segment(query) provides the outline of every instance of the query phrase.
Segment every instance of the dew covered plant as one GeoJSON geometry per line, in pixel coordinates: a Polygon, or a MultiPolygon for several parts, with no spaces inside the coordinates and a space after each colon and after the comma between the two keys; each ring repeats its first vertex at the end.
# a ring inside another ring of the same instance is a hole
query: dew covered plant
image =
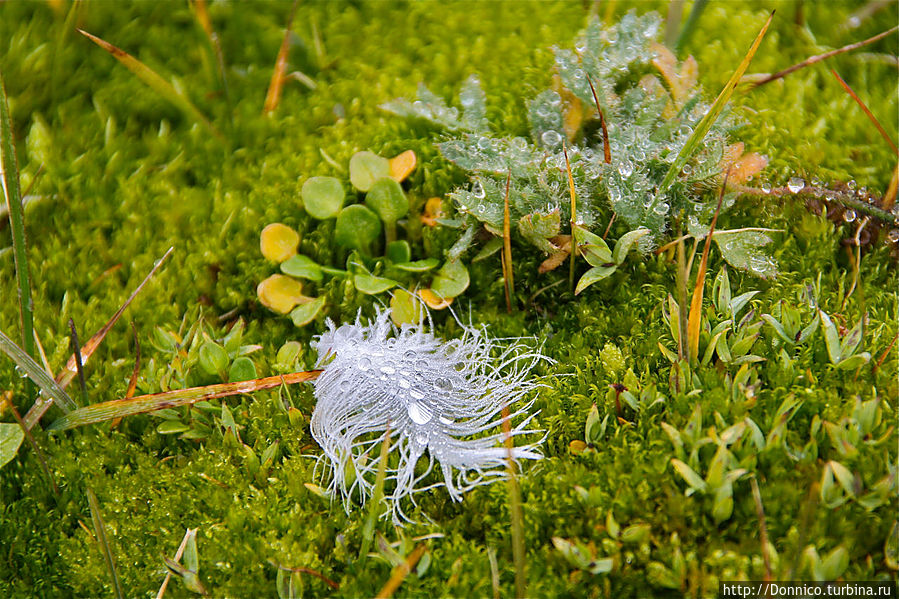
{"type": "MultiPolygon", "coordinates": [[[[617,25],[606,28],[595,18],[577,39],[574,50],[555,48],[555,85],[527,102],[528,136],[507,137],[491,129],[486,119],[486,96],[476,75],[468,78],[460,93],[461,112],[421,85],[416,101],[395,100],[382,107],[401,116],[426,120],[445,130],[452,138],[437,144],[444,157],[471,174],[470,184],[452,191],[459,218],[444,224],[460,229],[459,241],[449,252],[454,257],[467,250],[481,226],[497,237],[502,234],[506,178],[510,178],[509,201],[511,218],[523,240],[550,256],[540,270],[556,268],[571,251],[571,237],[563,235],[563,224],[572,221],[577,249],[595,243],[583,233],[602,234],[613,215],[631,231],[647,229],[638,246],[645,252],[675,229],[699,238],[706,237],[715,208],[714,192],[721,184],[725,170],[731,169],[730,182],[741,182],[765,167],[766,159],[756,154],[743,155],[743,144],[732,139],[741,122],[726,110],[713,123],[696,149],[688,143],[709,108],[697,83],[698,67],[692,56],[679,64],[673,54],[657,42],[661,22],[658,15],[627,13],[617,25]],[[568,177],[568,162],[576,199],[573,216],[568,177]]],[[[774,276],[777,265],[759,249],[772,240],[760,229],[715,233],[714,237],[725,259],[732,265],[763,277],[774,276]]],[[[727,210],[736,199],[736,193],[727,193],[721,209],[727,210]]]]}
{"type": "Polygon", "coordinates": [[[324,371],[315,383],[316,406],[311,418],[310,431],[323,450],[321,459],[330,475],[330,491],[341,498],[348,512],[354,500],[363,503],[372,496],[381,459],[377,450],[389,429],[392,456],[385,468],[392,487],[387,494],[394,522],[409,520],[403,507],[407,500],[414,506],[416,493],[444,486],[452,500],[461,501],[464,492],[505,476],[508,460],[540,459],[539,440],[509,449],[500,445],[506,436],[500,429],[503,409],[510,408],[511,438],[538,432],[528,428],[536,413],[531,412],[535,391],[543,384],[531,374],[535,366],[548,358],[519,340],[501,341],[491,338],[484,328],[465,326],[463,336],[446,342],[429,333],[424,323],[395,327],[387,310],[378,312],[369,325],[357,322],[337,327],[329,321],[329,329],[313,343],[324,371]],[[435,461],[441,481],[431,482],[435,461]],[[427,466],[423,469],[415,467],[426,452],[427,466]]]}

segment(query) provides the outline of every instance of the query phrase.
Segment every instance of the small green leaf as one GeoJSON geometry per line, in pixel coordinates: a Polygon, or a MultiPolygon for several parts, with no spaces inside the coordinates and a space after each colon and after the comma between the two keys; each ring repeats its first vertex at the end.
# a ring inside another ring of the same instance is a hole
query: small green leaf
{"type": "Polygon", "coordinates": [[[17,423],[0,423],[0,468],[12,460],[15,456],[24,439],[24,432],[21,426],[17,423]]]}
{"type": "Polygon", "coordinates": [[[841,348],[839,337],[837,330],[831,319],[826,313],[819,309],[818,311],[823,328],[825,337],[825,341],[831,363],[835,365],[839,363],[842,359],[841,348]]]}
{"type": "Polygon", "coordinates": [[[622,542],[629,543],[640,543],[646,541],[649,537],[651,526],[648,524],[635,524],[626,528],[621,532],[620,539],[622,542]]]}
{"type": "Polygon", "coordinates": [[[310,258],[304,255],[298,254],[281,263],[280,268],[283,273],[294,277],[301,278],[317,282],[322,281],[323,275],[321,267],[310,258]]]}
{"type": "Polygon", "coordinates": [[[835,365],[838,370],[853,370],[870,361],[870,353],[866,352],[862,352],[862,353],[851,356],[842,360],[835,365]]]}
{"type": "Polygon", "coordinates": [[[684,480],[690,488],[689,492],[704,492],[707,488],[707,484],[690,466],[678,459],[672,458],[671,463],[677,472],[684,480]]]}
{"type": "Polygon", "coordinates": [[[390,301],[391,314],[391,320],[398,326],[405,324],[419,324],[423,315],[422,302],[417,298],[407,291],[403,289],[398,289],[394,293],[390,301]]]}
{"type": "Polygon", "coordinates": [[[389,224],[394,223],[408,213],[409,202],[399,183],[390,177],[385,177],[377,180],[371,185],[366,195],[365,202],[366,206],[378,214],[382,221],[389,224]]]}
{"type": "Polygon", "coordinates": [[[844,337],[841,342],[841,348],[840,352],[842,357],[847,357],[852,355],[861,343],[863,330],[863,319],[860,319],[858,323],[844,337]]]}
{"type": "Polygon", "coordinates": [[[624,261],[628,252],[638,240],[650,232],[648,228],[640,228],[626,233],[616,242],[613,253],[613,261],[620,266],[624,261]]]}
{"type": "Polygon", "coordinates": [[[229,369],[229,381],[234,382],[252,380],[258,378],[257,372],[253,361],[249,358],[244,356],[236,358],[229,369]]]}
{"type": "Polygon", "coordinates": [[[375,242],[381,233],[381,221],[377,214],[362,205],[356,204],[342,209],[337,218],[334,236],[336,242],[344,247],[365,252],[369,250],[371,244],[375,242]]]}
{"type": "Polygon", "coordinates": [[[354,284],[357,290],[365,294],[374,295],[384,292],[398,285],[397,281],[391,279],[365,274],[358,274],[354,276],[354,284]]]}
{"type": "Polygon", "coordinates": [[[319,297],[310,302],[298,306],[291,311],[290,316],[295,326],[300,327],[304,326],[314,320],[325,305],[325,297],[319,297]]]}
{"type": "Polygon", "coordinates": [[[503,245],[503,239],[500,237],[494,237],[487,241],[478,253],[472,258],[472,263],[477,263],[489,257],[502,249],[503,245]]]}
{"type": "Polygon", "coordinates": [[[712,514],[716,524],[723,522],[731,517],[734,505],[732,484],[730,480],[725,480],[718,488],[715,494],[712,510],[712,514]]]}
{"type": "Polygon", "coordinates": [[[582,275],[578,282],[575,292],[575,296],[579,294],[585,289],[591,285],[601,280],[606,278],[612,274],[617,270],[617,265],[613,265],[611,266],[596,266],[590,269],[582,275]]]}
{"type": "Polygon", "coordinates": [[[453,298],[463,293],[468,287],[470,282],[469,273],[467,269],[460,259],[456,261],[447,261],[435,274],[431,284],[431,291],[444,299],[453,298]]]}
{"type": "Polygon", "coordinates": [[[406,272],[426,272],[434,268],[439,265],[439,260],[435,258],[430,258],[411,262],[399,263],[393,264],[393,267],[406,272]]]}
{"type": "Polygon", "coordinates": [[[608,533],[613,539],[617,539],[620,533],[620,527],[614,517],[612,510],[608,510],[606,518],[606,528],[608,533]]]}
{"type": "Polygon", "coordinates": [[[302,186],[301,195],[306,212],[314,218],[322,220],[336,217],[343,205],[345,198],[345,191],[340,180],[333,177],[319,176],[307,179],[302,186]]]}
{"type": "Polygon", "coordinates": [[[227,352],[223,347],[212,341],[208,341],[199,348],[199,364],[207,374],[214,375],[224,373],[228,367],[229,359],[227,352]]]}
{"type": "Polygon", "coordinates": [[[355,154],[351,157],[349,165],[350,180],[353,186],[360,191],[367,192],[378,179],[384,178],[390,176],[390,171],[389,160],[379,156],[369,151],[363,151],[355,154]]]}
{"type": "Polygon", "coordinates": [[[825,580],[836,580],[843,574],[848,567],[849,563],[849,554],[845,547],[841,545],[831,551],[821,562],[821,574],[825,580]]]}
{"type": "Polygon", "coordinates": [[[162,434],[177,434],[189,430],[190,426],[186,423],[180,421],[168,420],[159,424],[156,429],[157,433],[162,434]]]}
{"type": "Polygon", "coordinates": [[[399,240],[388,243],[385,252],[385,257],[394,264],[411,262],[411,249],[408,242],[404,240],[399,240]]]}
{"type": "Polygon", "coordinates": [[[589,410],[585,426],[585,440],[587,444],[594,445],[601,441],[598,434],[600,421],[598,409],[594,402],[589,410]]]}

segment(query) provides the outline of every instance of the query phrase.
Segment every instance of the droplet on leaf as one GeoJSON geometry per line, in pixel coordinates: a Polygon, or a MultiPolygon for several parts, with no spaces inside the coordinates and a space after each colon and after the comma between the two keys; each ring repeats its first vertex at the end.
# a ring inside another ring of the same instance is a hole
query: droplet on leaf
{"type": "Polygon", "coordinates": [[[261,252],[265,258],[279,263],[284,261],[296,254],[296,249],[300,240],[299,234],[292,228],[280,223],[271,223],[264,228],[260,236],[260,246],[261,252]]]}

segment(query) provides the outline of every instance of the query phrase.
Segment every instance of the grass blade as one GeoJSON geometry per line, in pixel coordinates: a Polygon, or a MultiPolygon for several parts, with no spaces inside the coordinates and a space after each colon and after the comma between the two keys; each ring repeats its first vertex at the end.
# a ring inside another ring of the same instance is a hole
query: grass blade
{"type": "Polygon", "coordinates": [[[415,566],[426,550],[426,545],[422,542],[412,551],[404,563],[394,568],[389,579],[376,596],[377,599],[386,599],[392,596],[415,566]]]}
{"type": "MultiPolygon", "coordinates": [[[[126,300],[119,309],[100,330],[91,337],[81,350],[81,357],[82,365],[85,364],[101,343],[109,331],[140,292],[167,259],[174,249],[172,246],[154,265],[154,266],[144,279],[126,300]]],[[[39,398],[24,417],[26,425],[30,430],[38,422],[50,407],[50,403],[39,398]]],[[[65,368],[56,377],[56,381],[61,389],[65,389],[71,382],[77,374],[78,368],[75,353],[69,359],[65,368]]]]}
{"type": "Polygon", "coordinates": [[[381,448],[375,484],[368,512],[362,533],[363,537],[359,557],[360,560],[365,559],[368,553],[371,541],[374,535],[374,531],[375,525],[383,498],[384,488],[390,443],[390,423],[388,422],[381,448]]]}
{"type": "Polygon", "coordinates": [[[674,45],[673,52],[677,55],[688,41],[695,29],[700,17],[709,1],[707,0],[696,0],[686,21],[674,45]]]}
{"type": "MultiPolygon", "coordinates": [[[[184,552],[186,546],[191,537],[195,537],[198,528],[192,529],[188,528],[178,548],[174,557],[174,562],[179,562],[184,552]]],[[[171,571],[167,570],[165,578],[156,596],[156,599],[163,599],[167,587],[172,575],[171,571]]]]}
{"type": "Polygon", "coordinates": [[[887,191],[884,195],[881,202],[881,206],[883,209],[888,211],[892,209],[895,204],[897,196],[897,188],[899,188],[899,163],[897,163],[892,175],[887,191]]]}
{"type": "Polygon", "coordinates": [[[567,151],[567,145],[563,141],[563,151],[565,159],[568,182],[571,201],[570,227],[572,250],[570,254],[569,287],[573,292],[575,289],[574,279],[575,277],[575,261],[577,253],[576,248],[575,230],[576,216],[576,195],[574,183],[567,151]]]}
{"type": "Polygon", "coordinates": [[[698,148],[707,133],[720,114],[731,97],[738,83],[748,67],[771,23],[775,13],[772,11],[766,22],[755,39],[749,50],[714,102],[706,115],[702,118],[670,167],[659,187],[657,197],[662,195],[674,181],[677,176],[698,148]]]}
{"type": "Polygon", "coordinates": [[[511,248],[510,215],[509,197],[511,178],[511,168],[507,176],[504,204],[503,239],[502,267],[504,279],[505,296],[508,314],[513,311],[512,296],[514,293],[514,278],[511,248]]]}
{"type": "Polygon", "coordinates": [[[187,97],[174,88],[174,86],[142,62],[126,52],[100,38],[78,28],[80,33],[108,52],[133,73],[143,82],[164,98],[176,106],[192,120],[201,124],[217,137],[221,138],[221,135],[206,118],[193,104],[187,97]]]}
{"type": "Polygon", "coordinates": [[[527,597],[526,560],[523,514],[520,489],[517,478],[517,470],[513,455],[513,440],[511,434],[510,411],[507,404],[502,406],[502,429],[507,455],[508,483],[510,510],[513,557],[515,569],[515,599],[523,599],[527,597]]]}
{"type": "Polygon", "coordinates": [[[709,232],[706,238],[701,260],[695,283],[687,325],[688,353],[691,362],[698,359],[698,349],[705,278],[706,278],[708,259],[715,228],[720,211],[730,171],[729,169],[726,174],[720,190],[716,210],[711,223],[709,232]]]}
{"type": "Polygon", "coordinates": [[[54,402],[66,413],[76,410],[77,406],[74,402],[49,374],[22,349],[0,330],[0,349],[10,357],[25,374],[51,399],[43,402],[48,406],[54,402]]]}
{"type": "Polygon", "coordinates": [[[88,487],[86,491],[90,509],[92,521],[97,540],[102,550],[107,567],[113,580],[117,599],[124,599],[124,593],[117,573],[113,554],[106,535],[105,526],[102,519],[97,498],[94,492],[88,487]]]}
{"type": "Polygon", "coordinates": [[[14,260],[16,271],[22,338],[22,346],[28,357],[36,358],[33,330],[33,301],[31,293],[30,274],[25,234],[24,213],[11,121],[2,73],[0,73],[0,180],[9,217],[12,234],[14,260]]]}
{"type": "Polygon", "coordinates": [[[899,149],[882,126],[877,119],[866,105],[856,93],[852,89],[840,76],[834,69],[830,69],[833,75],[844,89],[860,107],[866,115],[872,122],[895,154],[899,157],[899,149]]]}
{"type": "Polygon", "coordinates": [[[202,401],[278,387],[283,384],[294,384],[314,380],[320,374],[321,370],[313,370],[246,381],[218,384],[152,394],[100,403],[77,409],[55,420],[46,430],[51,431],[61,431],[85,425],[161,409],[178,407],[202,401]]]}
{"type": "Polygon", "coordinates": [[[899,30],[899,26],[890,29],[865,40],[844,46],[838,49],[810,57],[802,61],[774,74],[766,76],[754,83],[752,89],[784,77],[799,69],[806,67],[836,55],[852,51],[880,40],[899,30]]]}
{"type": "Polygon", "coordinates": [[[285,33],[278,53],[274,69],[267,92],[263,109],[263,115],[276,109],[279,103],[284,82],[287,70],[287,66],[289,49],[289,38],[292,25],[298,2],[298,0],[294,0],[285,30],[285,33]]]}

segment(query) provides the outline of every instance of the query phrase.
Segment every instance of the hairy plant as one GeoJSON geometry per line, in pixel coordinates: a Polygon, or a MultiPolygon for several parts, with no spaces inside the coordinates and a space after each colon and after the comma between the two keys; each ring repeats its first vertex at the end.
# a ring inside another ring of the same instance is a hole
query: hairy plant
{"type": "MultiPolygon", "coordinates": [[[[486,97],[476,76],[469,77],[459,94],[461,112],[421,85],[417,101],[397,100],[381,106],[386,110],[405,117],[426,119],[456,137],[437,144],[444,157],[471,174],[471,184],[450,192],[460,218],[441,220],[443,225],[461,229],[459,241],[448,253],[455,258],[470,246],[480,225],[498,237],[502,233],[506,176],[511,176],[509,199],[511,217],[523,239],[556,259],[546,261],[544,271],[557,266],[571,249],[571,238],[562,234],[562,222],[573,222],[582,229],[604,231],[612,213],[631,230],[649,229],[639,244],[645,253],[678,222],[689,235],[705,238],[715,207],[713,191],[720,185],[725,169],[732,167],[731,183],[744,180],[764,167],[767,159],[754,154],[743,155],[743,145],[731,139],[740,122],[726,110],[712,122],[697,148],[694,132],[713,107],[703,101],[696,61],[691,57],[679,64],[669,50],[654,41],[660,31],[660,18],[653,13],[638,17],[631,11],[616,25],[605,29],[597,18],[579,36],[573,50],[555,48],[555,86],[528,102],[529,137],[507,137],[492,133],[486,119],[486,97]],[[570,202],[567,162],[577,202],[570,202]],[[668,171],[684,162],[672,179],[668,171]]],[[[774,263],[762,259],[759,248],[772,240],[757,231],[732,232],[724,256],[731,264],[760,276],[773,276],[774,263]]],[[[725,196],[722,208],[727,210],[738,196],[732,192],[725,196]]]]}
{"type": "Polygon", "coordinates": [[[516,340],[506,345],[490,337],[485,329],[465,326],[462,338],[444,342],[428,332],[424,324],[393,326],[389,310],[379,311],[371,323],[363,326],[361,320],[338,327],[329,321],[330,330],[313,341],[323,371],[315,383],[316,406],[311,419],[311,433],[324,451],[322,458],[331,472],[330,490],[341,497],[348,512],[354,499],[364,502],[372,496],[379,467],[384,468],[376,449],[384,440],[385,431],[397,433],[390,446],[393,457],[386,465],[387,480],[393,487],[386,494],[394,522],[409,520],[401,505],[407,498],[415,505],[414,494],[443,486],[454,501],[461,501],[463,492],[506,476],[507,460],[540,459],[540,440],[510,449],[500,446],[505,434],[500,429],[503,408],[512,407],[510,437],[537,432],[527,428],[536,414],[530,412],[534,400],[532,392],[543,385],[529,375],[534,366],[548,358],[516,340]],[[425,483],[437,461],[443,480],[430,484],[425,483]],[[427,466],[422,470],[415,467],[427,451],[427,466]]]}

